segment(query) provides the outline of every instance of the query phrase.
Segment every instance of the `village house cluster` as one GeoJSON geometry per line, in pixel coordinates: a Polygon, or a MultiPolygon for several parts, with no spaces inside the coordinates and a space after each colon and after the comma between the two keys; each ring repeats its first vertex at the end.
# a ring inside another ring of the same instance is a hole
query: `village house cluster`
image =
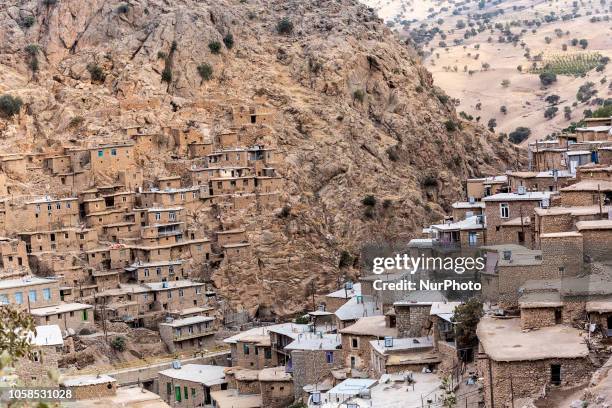
{"type": "Polygon", "coordinates": [[[483,404],[488,407],[507,407],[518,399],[543,397],[558,388],[583,384],[602,363],[601,342],[612,336],[612,179],[612,118],[585,118],[586,126],[552,140],[538,141],[529,144],[529,170],[466,180],[466,201],[453,203],[453,213],[441,222],[423,229],[423,238],[413,240],[410,246],[424,250],[432,248],[455,249],[470,253],[478,251],[486,256],[486,267],[479,276],[483,285],[482,298],[489,310],[478,326],[477,334],[480,344],[476,358],[479,376],[483,386],[483,404]]]}
{"type": "Polygon", "coordinates": [[[562,387],[582,385],[604,361],[603,342],[612,335],[612,143],[611,119],[592,119],[574,134],[529,144],[529,168],[466,180],[465,200],[452,204],[452,213],[438,223],[427,227],[403,249],[409,254],[483,254],[487,265],[479,274],[485,311],[476,329],[477,341],[471,345],[461,344],[457,331],[456,311],[464,302],[442,292],[376,290],[376,281],[399,282],[408,277],[433,278],[437,270],[391,271],[381,275],[366,273],[319,298],[319,303],[292,322],[240,322],[237,330],[220,337],[220,331],[231,328],[220,318],[219,300],[210,282],[210,273],[223,264],[253,261],[248,230],[239,225],[224,228],[216,221],[219,212],[278,207],[282,180],[274,166],[279,162],[275,147],[260,144],[274,118],[269,110],[259,107],[237,107],[232,110],[233,128],[214,131],[206,123],[191,123],[150,132],[138,126],[124,128],[124,138],[116,143],[66,148],[49,155],[2,156],[0,228],[4,233],[0,241],[0,303],[14,305],[31,313],[37,325],[31,355],[18,360],[17,373],[31,383],[56,385],[74,391],[81,400],[133,398],[161,406],[232,408],[285,408],[298,401],[311,408],[382,406],[426,407],[473,402],[489,407],[510,407],[516,399],[542,397],[562,387]],[[74,335],[93,332],[112,321],[155,330],[174,360],[138,371],[136,380],[105,374],[62,377],[57,384],[47,374],[62,357],[74,352],[74,335]],[[35,170],[55,179],[65,195],[14,196],[9,181],[35,170]],[[151,153],[174,153],[166,175],[151,177],[142,170],[151,153]],[[214,349],[221,350],[216,359],[196,355],[214,349]],[[134,383],[153,391],[134,396],[134,383]]]}

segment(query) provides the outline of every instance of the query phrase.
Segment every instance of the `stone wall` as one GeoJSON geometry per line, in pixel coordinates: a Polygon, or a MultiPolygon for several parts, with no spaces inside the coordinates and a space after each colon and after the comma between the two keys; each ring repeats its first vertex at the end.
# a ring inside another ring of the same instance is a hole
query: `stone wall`
{"type": "Polygon", "coordinates": [[[556,308],[552,307],[547,307],[543,308],[521,308],[521,327],[523,330],[528,329],[535,329],[543,327],[552,326],[556,324],[555,318],[555,314],[556,308]]]}
{"type": "Polygon", "coordinates": [[[371,347],[369,342],[378,339],[378,338],[374,336],[347,334],[342,334],[341,338],[342,344],[342,353],[345,367],[353,367],[357,369],[366,371],[370,369],[371,355],[371,347]],[[357,347],[353,347],[353,339],[356,339],[357,343],[357,347]],[[352,358],[354,359],[354,367],[351,363],[352,358]]]}
{"type": "Polygon", "coordinates": [[[523,398],[541,396],[546,388],[557,386],[551,385],[551,365],[556,364],[561,366],[561,387],[572,386],[588,382],[593,367],[588,358],[570,359],[549,359],[533,361],[499,362],[488,359],[485,355],[479,355],[477,363],[480,377],[484,379],[484,400],[486,408],[508,408],[512,406],[512,400],[523,398]]]}
{"type": "Polygon", "coordinates": [[[262,401],[262,407],[271,408],[285,408],[293,403],[295,396],[293,383],[290,381],[260,381],[262,401]]]}
{"type": "Polygon", "coordinates": [[[598,193],[590,191],[561,191],[561,205],[566,207],[573,206],[590,206],[598,204],[598,193]]]}
{"type": "Polygon", "coordinates": [[[457,354],[457,350],[454,345],[440,340],[437,344],[438,352],[440,356],[441,360],[437,368],[438,370],[438,375],[443,377],[450,375],[455,367],[459,364],[459,360],[457,354]]]}
{"type": "Polygon", "coordinates": [[[610,229],[584,230],[584,229],[579,232],[583,235],[583,245],[584,255],[589,257],[594,261],[603,261],[612,259],[612,229],[610,229]]]}
{"type": "Polygon", "coordinates": [[[421,305],[416,304],[412,305],[395,305],[397,330],[398,330],[398,337],[419,337],[430,328],[430,321],[429,316],[431,305],[421,305]]]}
{"type": "Polygon", "coordinates": [[[333,350],[334,356],[333,363],[329,364],[326,359],[326,351],[322,350],[295,350],[291,352],[292,357],[293,371],[294,395],[296,399],[301,397],[303,387],[308,384],[312,384],[320,382],[331,375],[331,370],[342,368],[342,350],[333,350]]]}
{"type": "Polygon", "coordinates": [[[73,398],[78,400],[91,399],[97,399],[116,395],[116,382],[107,382],[103,383],[81,386],[69,387],[72,391],[73,398]]]}

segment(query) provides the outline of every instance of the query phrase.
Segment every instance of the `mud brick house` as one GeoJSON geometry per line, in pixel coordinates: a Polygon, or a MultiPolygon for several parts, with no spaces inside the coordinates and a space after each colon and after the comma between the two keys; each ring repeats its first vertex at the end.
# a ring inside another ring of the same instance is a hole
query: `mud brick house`
{"type": "Polygon", "coordinates": [[[159,282],[160,281],[179,280],[188,278],[190,271],[186,264],[186,260],[166,260],[168,261],[148,262],[142,262],[138,261],[125,268],[125,270],[133,280],[139,283],[159,282]]]}
{"type": "Polygon", "coordinates": [[[225,339],[224,342],[230,345],[231,357],[231,366],[236,367],[241,367],[249,369],[261,369],[277,365],[276,355],[272,351],[272,346],[268,329],[270,327],[259,327],[242,332],[225,339]]]}
{"type": "Polygon", "coordinates": [[[175,319],[162,323],[158,326],[161,338],[168,348],[171,353],[194,349],[198,350],[212,346],[214,342],[214,336],[216,329],[213,317],[199,316],[194,316],[180,319],[175,319]]]}
{"type": "Polygon", "coordinates": [[[210,142],[195,142],[188,145],[188,155],[190,159],[201,158],[213,153],[214,145],[210,142]]]}
{"type": "Polygon", "coordinates": [[[0,237],[0,268],[6,272],[18,274],[26,274],[29,270],[29,263],[26,243],[21,240],[0,237]]]}
{"type": "Polygon", "coordinates": [[[577,181],[595,180],[608,181],[612,181],[612,167],[609,163],[605,164],[595,164],[591,164],[585,165],[578,168],[576,175],[577,181]]]}
{"type": "Polygon", "coordinates": [[[30,333],[30,340],[32,347],[30,355],[17,359],[14,363],[15,372],[26,386],[45,386],[50,387],[57,386],[57,382],[48,373],[58,371],[58,362],[63,352],[64,342],[60,327],[56,325],[43,325],[35,327],[35,333],[30,333]]]}
{"type": "MultiPolygon", "coordinates": [[[[518,217],[519,218],[531,217],[535,208],[546,208],[550,206],[551,192],[524,192],[519,193],[502,193],[489,196],[483,199],[486,204],[485,212],[486,222],[486,245],[494,245],[504,243],[505,238],[501,232],[502,224],[518,217]]],[[[518,231],[517,234],[516,242],[526,242],[526,237],[523,231],[518,231]]]]}
{"type": "Polygon", "coordinates": [[[473,198],[472,202],[468,201],[464,202],[456,202],[452,204],[452,217],[453,221],[458,221],[484,214],[485,205],[483,202],[474,200],[473,198]]]}
{"type": "Polygon", "coordinates": [[[359,371],[366,372],[370,369],[371,359],[371,347],[370,342],[388,337],[398,337],[398,331],[396,327],[390,327],[385,316],[380,315],[360,318],[353,324],[340,330],[342,345],[342,352],[345,366],[359,371]]]}
{"type": "Polygon", "coordinates": [[[321,332],[317,333],[303,333],[298,335],[296,339],[284,348],[291,353],[291,364],[287,367],[293,376],[295,398],[298,399],[302,394],[306,385],[313,384],[318,384],[329,378],[332,379],[332,372],[342,368],[344,364],[341,336],[338,334],[325,334],[321,332]]]}
{"type": "Polygon", "coordinates": [[[72,393],[73,398],[78,401],[87,400],[94,400],[98,401],[104,398],[116,396],[117,392],[117,381],[108,375],[100,374],[96,375],[74,376],[62,378],[59,386],[64,389],[70,389],[72,393]]]}
{"type": "Polygon", "coordinates": [[[507,191],[507,176],[503,175],[498,176],[494,176],[479,178],[468,179],[466,183],[466,194],[468,198],[472,198],[476,201],[482,200],[482,198],[507,191]]]}
{"type": "Polygon", "coordinates": [[[531,172],[511,172],[513,171],[507,172],[509,192],[518,193],[519,188],[523,188],[527,191],[557,191],[561,188],[565,187],[574,182],[575,175],[566,170],[549,170],[551,171],[531,172]]]}
{"type": "Polygon", "coordinates": [[[271,360],[277,365],[287,365],[289,371],[291,368],[291,363],[290,359],[291,355],[291,351],[286,349],[287,345],[293,342],[300,336],[312,330],[312,326],[292,323],[284,323],[268,326],[268,330],[270,338],[271,350],[273,355],[271,360]]]}
{"type": "Polygon", "coordinates": [[[92,329],[94,325],[94,314],[92,305],[79,303],[62,303],[57,305],[38,308],[34,308],[30,309],[30,313],[34,318],[35,324],[44,325],[56,325],[65,331],[71,329],[78,333],[81,329],[86,328],[92,329]]]}
{"type": "Polygon", "coordinates": [[[183,309],[189,307],[200,307],[206,305],[206,300],[204,290],[205,283],[194,282],[190,280],[176,280],[178,281],[158,282],[147,283],[142,286],[149,288],[153,293],[154,308],[167,311],[183,309]]]}
{"type": "MultiPolygon", "coordinates": [[[[335,325],[339,330],[353,324],[363,317],[374,316],[382,316],[383,311],[383,307],[372,295],[365,295],[361,294],[351,298],[335,311],[335,325]]],[[[361,282],[362,291],[366,286],[363,279],[361,282]]]]}
{"type": "Polygon", "coordinates": [[[251,107],[241,106],[232,108],[232,114],[235,126],[253,125],[260,124],[268,125],[273,124],[274,116],[271,110],[265,107],[257,106],[259,107],[251,107]]]}
{"type": "Polygon", "coordinates": [[[612,259],[612,220],[606,219],[599,220],[581,221],[576,223],[576,228],[583,238],[583,253],[584,257],[592,261],[604,261],[612,259]]]}
{"type": "Polygon", "coordinates": [[[17,233],[27,231],[42,231],[55,229],[63,227],[74,227],[78,225],[79,221],[79,210],[78,199],[73,197],[65,198],[53,198],[48,195],[42,198],[30,200],[20,203],[16,201],[10,203],[6,209],[5,230],[10,233],[17,233]]]}
{"type": "Polygon", "coordinates": [[[450,248],[460,248],[475,247],[486,242],[486,235],[485,218],[481,215],[474,215],[463,220],[433,225],[430,227],[432,232],[432,237],[435,243],[443,247],[450,248]]]}
{"type": "Polygon", "coordinates": [[[172,406],[178,407],[193,408],[203,406],[207,406],[212,404],[211,391],[227,389],[228,384],[225,378],[224,367],[220,366],[193,364],[187,364],[185,365],[178,365],[174,368],[161,371],[158,374],[159,394],[162,399],[172,406]]]}
{"type": "Polygon", "coordinates": [[[294,383],[291,374],[287,373],[284,366],[280,366],[263,369],[259,372],[258,377],[261,393],[262,403],[262,407],[279,408],[289,407],[294,401],[294,383]]]}
{"type": "Polygon", "coordinates": [[[183,207],[189,210],[195,210],[201,206],[200,199],[200,186],[190,186],[192,187],[178,188],[167,188],[156,190],[145,191],[140,195],[142,206],[146,208],[153,208],[174,207],[178,206],[183,207]]]}
{"type": "Polygon", "coordinates": [[[60,303],[59,285],[57,279],[49,279],[32,276],[26,276],[18,279],[6,279],[0,280],[0,304],[10,304],[25,309],[37,308],[56,305],[60,303]]]}
{"type": "Polygon", "coordinates": [[[330,293],[326,295],[324,300],[325,310],[326,311],[334,313],[343,305],[350,299],[356,296],[361,295],[361,283],[354,283],[349,284],[345,284],[343,288],[330,293]]]}
{"type": "Polygon", "coordinates": [[[96,248],[98,245],[98,236],[96,230],[85,228],[63,228],[61,229],[43,231],[25,232],[19,233],[19,237],[25,244],[28,253],[51,252],[73,252],[84,251],[96,248]]]}
{"type": "Polygon", "coordinates": [[[607,215],[612,208],[612,206],[602,206],[601,208],[597,205],[591,205],[589,206],[555,207],[545,208],[536,208],[534,212],[534,231],[537,248],[539,246],[539,234],[571,231],[575,229],[576,222],[602,219],[602,215],[607,215]]]}
{"type": "Polygon", "coordinates": [[[111,171],[116,172],[129,169],[135,165],[134,156],[134,143],[119,143],[117,144],[102,145],[89,149],[89,162],[91,170],[105,172],[111,171]]]}
{"type": "Polygon", "coordinates": [[[383,374],[402,373],[408,371],[420,372],[425,369],[433,372],[441,361],[439,354],[434,349],[434,343],[432,337],[396,338],[389,337],[382,340],[378,340],[370,341],[371,355],[371,367],[376,377],[383,374]]]}
{"type": "Polygon", "coordinates": [[[561,200],[561,206],[584,206],[601,205],[606,206],[612,204],[612,181],[596,180],[586,180],[571,185],[560,190],[561,200]]]}
{"type": "Polygon", "coordinates": [[[543,327],[535,331],[522,331],[519,318],[502,318],[484,317],[479,323],[477,333],[480,343],[477,363],[479,375],[484,381],[484,401],[486,407],[499,407],[510,406],[513,399],[542,396],[543,390],[563,386],[577,385],[588,379],[592,369],[588,354],[588,349],[579,330],[561,325],[543,327]]]}

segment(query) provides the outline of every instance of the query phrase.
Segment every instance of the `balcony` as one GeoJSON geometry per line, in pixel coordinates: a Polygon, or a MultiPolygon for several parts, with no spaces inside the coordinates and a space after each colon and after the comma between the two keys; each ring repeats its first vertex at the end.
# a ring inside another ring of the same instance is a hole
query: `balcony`
{"type": "Polygon", "coordinates": [[[177,342],[205,336],[213,335],[216,331],[214,327],[212,326],[208,327],[199,329],[195,329],[191,332],[185,329],[182,329],[180,334],[175,333],[173,337],[173,341],[177,342]]]}

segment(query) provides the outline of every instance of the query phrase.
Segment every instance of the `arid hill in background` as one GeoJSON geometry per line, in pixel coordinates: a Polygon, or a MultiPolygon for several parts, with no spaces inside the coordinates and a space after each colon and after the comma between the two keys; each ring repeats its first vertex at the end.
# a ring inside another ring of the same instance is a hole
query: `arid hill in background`
{"type": "MultiPolygon", "coordinates": [[[[0,94],[19,96],[25,104],[20,115],[10,119],[0,119],[0,152],[40,152],[83,143],[91,137],[111,141],[124,139],[124,127],[137,124],[154,131],[169,124],[186,125],[189,121],[210,123],[214,133],[230,128],[232,106],[264,104],[275,112],[275,120],[262,143],[275,144],[284,157],[278,170],[285,179],[280,208],[270,211],[194,215],[192,223],[208,231],[234,227],[246,227],[254,255],[249,261],[220,268],[212,274],[219,291],[236,309],[243,306],[252,313],[285,315],[309,307],[310,291],[327,292],[355,270],[339,267],[342,252],[356,256],[362,243],[369,240],[407,238],[441,215],[461,193],[463,179],[513,168],[520,158],[520,152],[483,127],[458,119],[449,97],[433,84],[431,75],[419,62],[414,50],[397,39],[372,10],[352,0],[302,1],[221,0],[208,2],[185,0],[5,0],[0,3],[0,94]],[[231,32],[234,43],[230,50],[222,41],[231,32]],[[218,54],[211,52],[214,41],[222,45],[218,54]],[[279,32],[279,22],[285,18],[285,33],[279,32]]],[[[12,194],[71,194],[56,182],[35,169],[26,180],[10,180],[12,194]]],[[[148,179],[188,171],[168,164],[181,158],[151,156],[139,161],[148,179]]]]}

